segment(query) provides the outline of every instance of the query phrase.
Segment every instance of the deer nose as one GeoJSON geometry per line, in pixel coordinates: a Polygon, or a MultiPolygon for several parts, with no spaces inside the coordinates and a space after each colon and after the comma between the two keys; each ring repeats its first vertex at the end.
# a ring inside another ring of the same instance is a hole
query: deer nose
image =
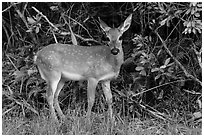
{"type": "Polygon", "coordinates": [[[111,51],[111,52],[113,55],[117,55],[118,54],[120,50],[118,48],[114,47],[111,51]]]}

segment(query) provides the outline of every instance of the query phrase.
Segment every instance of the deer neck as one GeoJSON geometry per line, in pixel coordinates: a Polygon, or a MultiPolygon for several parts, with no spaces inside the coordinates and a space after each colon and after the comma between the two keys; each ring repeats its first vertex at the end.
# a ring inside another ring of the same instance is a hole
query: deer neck
{"type": "Polygon", "coordinates": [[[111,55],[114,56],[114,64],[115,66],[114,71],[119,74],[120,68],[124,61],[124,53],[122,47],[122,46],[118,49],[120,50],[118,54],[116,55],[111,55]]]}

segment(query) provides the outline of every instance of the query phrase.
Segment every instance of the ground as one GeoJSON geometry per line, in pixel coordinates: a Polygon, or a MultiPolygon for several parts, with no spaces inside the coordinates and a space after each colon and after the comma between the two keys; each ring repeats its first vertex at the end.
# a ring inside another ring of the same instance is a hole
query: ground
{"type": "Polygon", "coordinates": [[[85,116],[76,116],[79,114],[76,112],[73,114],[66,115],[67,119],[69,116],[69,120],[57,124],[51,121],[46,114],[42,114],[31,119],[26,118],[22,115],[18,116],[10,116],[6,115],[2,117],[2,134],[5,135],[88,135],[105,135],[109,134],[116,135],[202,135],[202,128],[194,128],[187,126],[184,124],[180,124],[176,122],[174,123],[153,118],[146,118],[141,119],[137,118],[128,118],[117,116],[115,114],[115,118],[114,125],[112,131],[110,131],[110,125],[107,124],[104,114],[92,114],[91,122],[91,126],[87,126],[85,120],[85,116]]]}

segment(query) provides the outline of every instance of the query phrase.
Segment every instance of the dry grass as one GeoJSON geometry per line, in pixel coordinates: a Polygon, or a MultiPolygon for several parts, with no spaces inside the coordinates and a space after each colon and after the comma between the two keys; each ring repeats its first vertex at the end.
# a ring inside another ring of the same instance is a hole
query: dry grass
{"type": "Polygon", "coordinates": [[[126,118],[122,118],[118,116],[115,116],[115,121],[112,132],[110,130],[110,125],[108,125],[103,114],[92,114],[92,122],[91,126],[88,126],[85,121],[85,116],[79,116],[78,117],[76,113],[66,116],[70,118],[63,123],[57,124],[51,121],[45,114],[41,114],[41,115],[32,119],[28,119],[22,116],[11,117],[7,115],[8,116],[3,116],[2,123],[2,134],[5,135],[105,135],[109,134],[116,135],[184,135],[189,134],[187,135],[192,135],[202,134],[202,128],[191,128],[184,125],[179,124],[175,123],[174,124],[154,119],[141,120],[137,118],[131,119],[126,118]]]}

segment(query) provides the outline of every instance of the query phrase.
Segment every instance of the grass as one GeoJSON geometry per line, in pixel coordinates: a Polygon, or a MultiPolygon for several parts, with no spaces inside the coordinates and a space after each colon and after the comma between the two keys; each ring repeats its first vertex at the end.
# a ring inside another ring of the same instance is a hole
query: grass
{"type": "Polygon", "coordinates": [[[105,135],[109,134],[116,135],[188,135],[200,135],[202,130],[201,128],[191,128],[181,124],[177,123],[172,123],[166,122],[156,119],[150,118],[142,120],[137,118],[131,118],[131,119],[119,117],[120,116],[115,116],[115,120],[112,132],[110,134],[110,125],[108,125],[105,119],[105,114],[96,114],[92,113],[91,126],[88,126],[85,121],[85,116],[77,116],[77,113],[71,113],[66,115],[67,119],[69,117],[65,122],[57,124],[51,121],[46,114],[42,113],[40,116],[36,116],[31,119],[26,118],[22,115],[18,116],[14,116],[4,115],[2,118],[2,134],[5,135],[105,135]]]}

